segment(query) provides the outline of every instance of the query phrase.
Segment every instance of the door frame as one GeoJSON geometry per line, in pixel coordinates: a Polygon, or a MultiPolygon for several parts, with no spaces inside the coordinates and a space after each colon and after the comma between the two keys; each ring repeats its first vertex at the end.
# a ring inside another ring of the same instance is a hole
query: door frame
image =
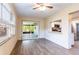
{"type": "Polygon", "coordinates": [[[22,29],[23,21],[32,22],[33,22],[37,23],[39,28],[38,31],[38,39],[40,35],[40,21],[36,21],[30,20],[21,20],[21,40],[23,40],[22,37],[22,33],[23,35],[22,29]]]}

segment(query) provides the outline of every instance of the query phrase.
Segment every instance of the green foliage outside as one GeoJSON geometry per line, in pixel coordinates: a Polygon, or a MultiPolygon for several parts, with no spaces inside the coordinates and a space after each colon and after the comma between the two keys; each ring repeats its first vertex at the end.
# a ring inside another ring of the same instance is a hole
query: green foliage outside
{"type": "Polygon", "coordinates": [[[23,25],[22,28],[23,32],[34,32],[35,30],[35,26],[33,25],[23,25]]]}

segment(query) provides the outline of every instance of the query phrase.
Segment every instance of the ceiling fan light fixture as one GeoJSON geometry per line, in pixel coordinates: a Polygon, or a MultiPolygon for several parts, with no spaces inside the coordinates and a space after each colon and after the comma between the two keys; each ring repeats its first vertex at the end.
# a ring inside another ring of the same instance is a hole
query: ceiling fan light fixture
{"type": "Polygon", "coordinates": [[[33,4],[35,5],[33,9],[40,10],[41,11],[45,11],[47,9],[52,9],[54,7],[52,5],[43,3],[35,3],[37,4],[33,4]]]}
{"type": "Polygon", "coordinates": [[[45,11],[46,9],[46,7],[44,6],[42,6],[38,8],[40,11],[45,11]]]}

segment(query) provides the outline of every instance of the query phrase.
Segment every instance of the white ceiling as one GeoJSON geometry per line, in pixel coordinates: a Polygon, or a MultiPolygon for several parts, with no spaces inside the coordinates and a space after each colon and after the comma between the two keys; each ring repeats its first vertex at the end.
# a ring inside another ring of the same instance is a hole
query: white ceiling
{"type": "Polygon", "coordinates": [[[16,3],[14,4],[13,4],[15,8],[16,12],[17,15],[23,17],[31,17],[35,18],[33,17],[40,18],[45,18],[51,15],[52,14],[53,14],[60,10],[64,10],[62,9],[66,7],[70,5],[67,3],[51,3],[53,7],[53,9],[48,9],[44,11],[34,10],[33,7],[33,3],[16,3]]]}

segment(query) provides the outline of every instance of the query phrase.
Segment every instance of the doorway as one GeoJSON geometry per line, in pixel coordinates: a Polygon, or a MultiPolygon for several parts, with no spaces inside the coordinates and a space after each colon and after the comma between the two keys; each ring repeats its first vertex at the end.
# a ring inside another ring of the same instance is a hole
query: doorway
{"type": "Polygon", "coordinates": [[[71,34],[73,35],[71,35],[72,39],[71,37],[72,41],[71,40],[72,44],[72,47],[75,47],[73,46],[78,47],[79,47],[79,10],[69,13],[69,19],[71,20],[69,20],[71,23],[72,30],[71,34]]]}
{"type": "Polygon", "coordinates": [[[38,31],[39,33],[39,27],[37,23],[29,21],[23,21],[22,24],[22,40],[35,39],[37,39],[39,34],[38,31]]]}
{"type": "Polygon", "coordinates": [[[74,19],[72,22],[72,30],[74,34],[74,41],[79,41],[79,20],[78,19],[74,19]]]}
{"type": "Polygon", "coordinates": [[[79,23],[76,24],[77,30],[77,41],[79,41],[79,23]]]}

